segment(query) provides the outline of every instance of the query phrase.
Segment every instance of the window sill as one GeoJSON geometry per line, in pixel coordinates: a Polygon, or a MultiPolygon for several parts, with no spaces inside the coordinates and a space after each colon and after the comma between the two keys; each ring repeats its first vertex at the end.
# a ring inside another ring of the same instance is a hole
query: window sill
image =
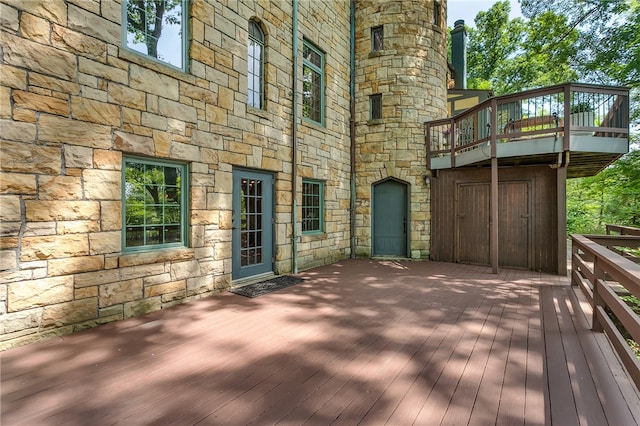
{"type": "Polygon", "coordinates": [[[370,119],[372,120],[368,120],[366,124],[369,126],[379,125],[384,123],[383,119],[370,119]]]}
{"type": "Polygon", "coordinates": [[[265,119],[269,119],[269,113],[265,110],[257,108],[247,105],[247,112],[253,115],[255,115],[265,119]]]}
{"type": "Polygon", "coordinates": [[[302,236],[302,241],[306,242],[310,242],[315,241],[324,240],[327,238],[327,234],[324,232],[310,232],[308,233],[303,233],[302,236]]]}
{"type": "Polygon", "coordinates": [[[378,51],[372,51],[368,54],[368,58],[372,58],[377,57],[384,56],[385,52],[384,50],[380,50],[378,51]]]}
{"type": "Polygon", "coordinates": [[[130,253],[123,254],[118,257],[118,267],[122,268],[123,267],[134,266],[180,260],[190,260],[195,258],[195,250],[192,248],[183,247],[179,248],[168,248],[130,253]]]}
{"type": "Polygon", "coordinates": [[[160,61],[157,61],[148,57],[143,54],[132,51],[125,48],[120,48],[118,58],[123,59],[136,64],[145,68],[151,69],[159,73],[165,74],[170,76],[190,83],[195,84],[196,80],[195,76],[191,75],[186,70],[182,70],[173,66],[170,64],[166,64],[160,61]]]}
{"type": "Polygon", "coordinates": [[[320,123],[317,122],[305,117],[302,117],[302,124],[303,124],[311,128],[313,128],[323,132],[326,132],[327,130],[326,126],[324,124],[320,123]]]}

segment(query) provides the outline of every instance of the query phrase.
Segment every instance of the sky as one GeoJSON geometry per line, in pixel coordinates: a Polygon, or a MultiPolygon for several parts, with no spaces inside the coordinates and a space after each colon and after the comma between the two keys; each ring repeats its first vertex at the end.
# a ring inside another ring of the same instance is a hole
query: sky
{"type": "MultiPolygon", "coordinates": [[[[478,12],[482,11],[486,11],[497,1],[493,0],[447,0],[447,26],[453,28],[455,21],[462,19],[464,20],[467,26],[475,27],[474,19],[478,12]]],[[[521,15],[520,6],[517,0],[510,0],[511,6],[511,11],[510,18],[512,19],[521,15]]]]}

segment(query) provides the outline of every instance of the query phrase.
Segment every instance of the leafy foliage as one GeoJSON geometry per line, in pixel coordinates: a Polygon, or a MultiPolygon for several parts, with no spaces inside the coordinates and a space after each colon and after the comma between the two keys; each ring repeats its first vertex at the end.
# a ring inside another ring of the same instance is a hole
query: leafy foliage
{"type": "Polygon", "coordinates": [[[181,3],[181,0],[128,0],[127,5],[127,30],[129,34],[133,34],[133,41],[136,43],[142,43],[146,45],[148,55],[160,59],[158,55],[158,42],[162,34],[164,24],[173,25],[180,24],[181,14],[179,9],[172,13],[181,3]]]}
{"type": "Polygon", "coordinates": [[[567,227],[568,233],[604,233],[606,224],[610,223],[622,225],[640,226],[640,150],[636,149],[631,151],[622,158],[595,176],[571,180],[567,182],[567,227]]]}

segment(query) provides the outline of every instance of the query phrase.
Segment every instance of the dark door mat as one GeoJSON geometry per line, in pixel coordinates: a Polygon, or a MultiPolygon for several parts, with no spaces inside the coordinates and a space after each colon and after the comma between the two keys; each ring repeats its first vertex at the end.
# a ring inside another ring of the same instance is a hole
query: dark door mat
{"type": "Polygon", "coordinates": [[[305,280],[301,278],[287,275],[275,277],[270,279],[256,283],[228,290],[233,293],[251,298],[256,297],[276,291],[299,283],[305,280]]]}

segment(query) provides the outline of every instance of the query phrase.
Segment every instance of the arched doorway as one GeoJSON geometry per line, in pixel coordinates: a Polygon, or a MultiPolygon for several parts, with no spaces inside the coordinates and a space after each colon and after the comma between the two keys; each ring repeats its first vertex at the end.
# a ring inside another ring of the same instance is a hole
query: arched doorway
{"type": "Polygon", "coordinates": [[[409,212],[408,203],[408,184],[392,178],[388,178],[373,185],[372,211],[372,256],[407,257],[408,249],[409,212]]]}

